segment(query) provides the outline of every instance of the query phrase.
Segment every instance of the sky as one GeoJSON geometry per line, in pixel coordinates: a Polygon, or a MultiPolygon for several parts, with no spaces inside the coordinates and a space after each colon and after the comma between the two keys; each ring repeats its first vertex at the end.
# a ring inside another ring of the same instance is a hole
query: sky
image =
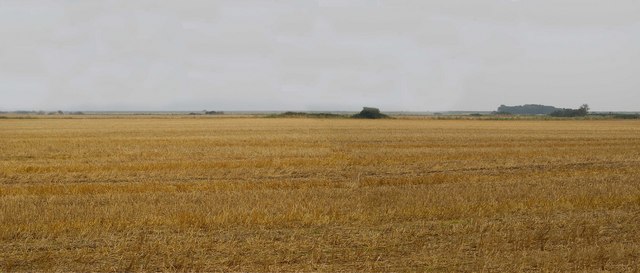
{"type": "Polygon", "coordinates": [[[264,0],[82,0],[1,0],[0,5],[0,111],[39,110],[131,111],[260,110],[357,111],[363,106],[379,107],[384,111],[445,111],[450,110],[491,111],[500,105],[541,104],[576,108],[585,102],[598,111],[640,111],[640,1],[634,0],[264,0]]]}

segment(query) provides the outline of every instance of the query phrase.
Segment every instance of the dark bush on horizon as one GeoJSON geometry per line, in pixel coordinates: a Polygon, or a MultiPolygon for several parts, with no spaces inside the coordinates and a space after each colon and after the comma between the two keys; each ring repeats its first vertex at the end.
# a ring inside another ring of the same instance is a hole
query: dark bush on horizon
{"type": "Polygon", "coordinates": [[[367,107],[363,107],[363,110],[359,113],[352,116],[352,118],[369,119],[378,119],[389,118],[389,116],[381,113],[379,109],[377,108],[367,107]]]}

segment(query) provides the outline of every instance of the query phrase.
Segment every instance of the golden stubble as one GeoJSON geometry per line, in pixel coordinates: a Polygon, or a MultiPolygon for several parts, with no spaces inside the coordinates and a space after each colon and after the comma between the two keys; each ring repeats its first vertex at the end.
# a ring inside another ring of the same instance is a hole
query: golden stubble
{"type": "Polygon", "coordinates": [[[633,271],[639,269],[640,245],[640,121],[574,120],[426,120],[410,119],[382,120],[225,118],[147,118],[126,117],[91,119],[0,119],[0,271],[599,271],[633,271]]]}

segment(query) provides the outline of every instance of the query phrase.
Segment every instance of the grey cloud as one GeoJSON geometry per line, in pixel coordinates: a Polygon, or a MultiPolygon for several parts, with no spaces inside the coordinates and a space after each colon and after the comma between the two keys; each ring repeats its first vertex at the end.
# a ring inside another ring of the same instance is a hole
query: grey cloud
{"type": "Polygon", "coordinates": [[[97,109],[199,110],[203,109],[240,110],[356,110],[364,104],[375,105],[391,110],[437,111],[458,109],[491,110],[500,104],[543,103],[569,107],[588,102],[597,110],[637,110],[640,82],[634,73],[640,69],[640,1],[561,0],[448,0],[436,1],[424,0],[194,1],[123,1],[54,1],[8,0],[0,4],[0,109],[90,110],[97,109]]]}

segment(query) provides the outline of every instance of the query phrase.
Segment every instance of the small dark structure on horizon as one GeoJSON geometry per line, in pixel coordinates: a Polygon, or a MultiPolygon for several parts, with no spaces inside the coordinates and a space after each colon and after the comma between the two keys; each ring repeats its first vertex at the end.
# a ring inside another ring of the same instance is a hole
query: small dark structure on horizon
{"type": "Polygon", "coordinates": [[[363,107],[363,110],[359,113],[352,116],[353,118],[370,119],[376,119],[389,118],[389,116],[381,113],[379,109],[378,108],[368,107],[363,107]]]}

